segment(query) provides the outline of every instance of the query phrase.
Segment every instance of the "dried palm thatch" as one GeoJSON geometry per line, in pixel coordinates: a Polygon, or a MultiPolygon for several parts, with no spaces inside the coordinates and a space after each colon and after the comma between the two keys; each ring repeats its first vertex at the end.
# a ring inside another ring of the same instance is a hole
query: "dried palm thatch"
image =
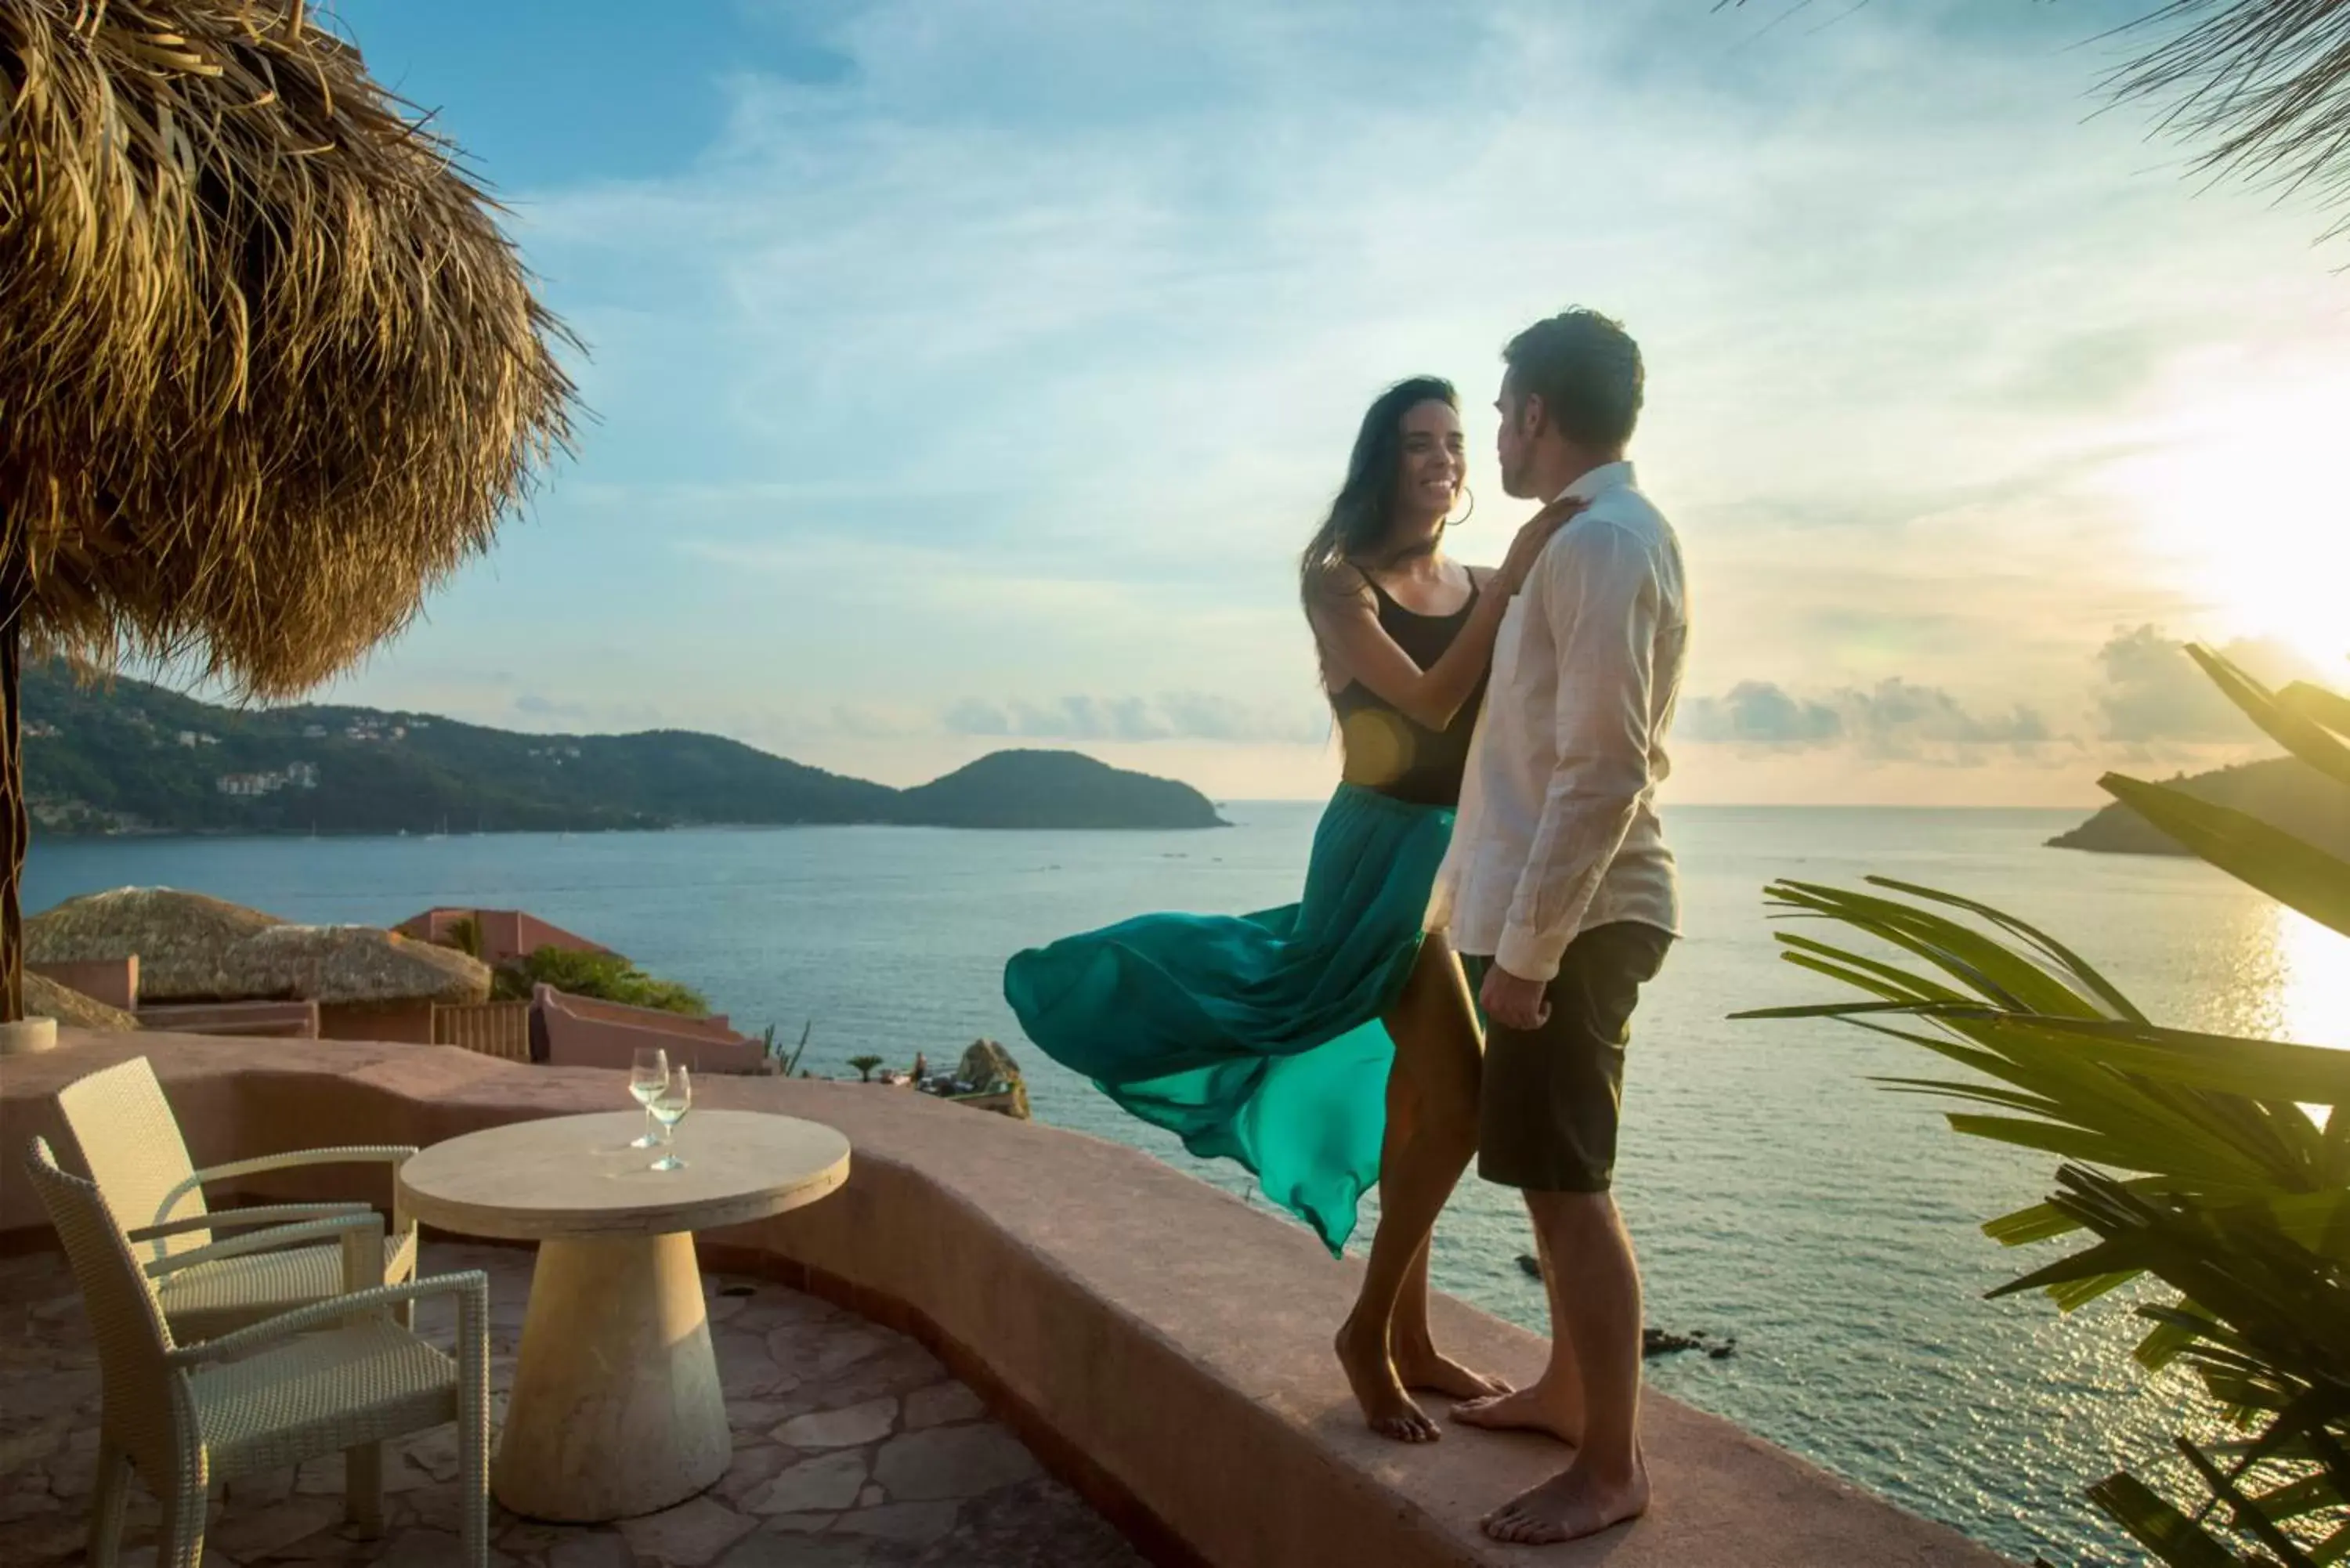
{"type": "Polygon", "coordinates": [[[153,1002],[209,1001],[226,996],[226,956],[242,941],[284,924],[276,917],[203,895],[166,888],[122,888],[69,899],[29,919],[25,926],[26,956],[33,963],[61,963],[139,958],[140,997],[153,1002]]]}
{"type": "Polygon", "coordinates": [[[6,868],[0,1019],[19,1015],[17,877],[26,836],[16,707],[18,644],[108,668],[126,655],[186,666],[253,698],[288,696],[315,685],[409,622],[424,592],[487,545],[543,462],[568,441],[572,388],[554,352],[565,332],[536,301],[490,201],[454,164],[454,152],[366,75],[358,52],[307,20],[301,0],[0,0],[0,857],[6,868]]]}
{"type": "Polygon", "coordinates": [[[43,975],[29,973],[25,977],[26,1005],[30,1015],[55,1018],[60,1025],[108,1032],[130,1032],[141,1027],[137,1018],[132,1014],[63,985],[43,975]]]}
{"type": "Polygon", "coordinates": [[[492,977],[489,967],[465,954],[369,927],[279,925],[249,936],[228,950],[223,959],[223,999],[305,999],[328,1004],[368,1003],[428,1001],[446,1004],[480,1003],[489,999],[492,977]]]}
{"type": "Polygon", "coordinates": [[[36,964],[139,958],[140,1000],[156,1003],[297,999],[332,1004],[431,1000],[451,1004],[486,1001],[492,979],[490,968],[467,955],[366,926],[302,926],[209,896],[164,888],[124,888],[69,899],[26,922],[26,958],[36,964]]]}

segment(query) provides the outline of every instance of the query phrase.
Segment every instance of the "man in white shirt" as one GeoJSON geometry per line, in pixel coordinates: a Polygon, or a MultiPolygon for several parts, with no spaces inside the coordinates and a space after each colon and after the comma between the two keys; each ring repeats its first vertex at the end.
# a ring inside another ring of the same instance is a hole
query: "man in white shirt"
{"type": "Polygon", "coordinates": [[[1642,1351],[1641,1289],[1630,1241],[1610,1195],[1625,1050],[1640,987],[1657,974],[1678,928],[1677,875],[1654,806],[1688,635],[1682,566],[1675,533],[1638,489],[1625,454],[1644,396],[1639,349],[1616,321],[1576,309],[1530,327],[1505,348],[1499,454],[1504,491],[1523,499],[1585,498],[1589,505],[1553,538],[1500,629],[1487,703],[1471,756],[1450,855],[1439,877],[1429,923],[1463,954],[1489,1025],[1481,1112],[1481,1175],[1524,1191],[1548,1283],[1552,1325],[1551,1362],[1532,1388],[1459,1407],[1455,1417],[1474,1426],[1544,1430],[1576,1449],[1565,1470],[1485,1517],[1487,1534],[1520,1544],[1574,1540],[1640,1514],[1649,1497],[1637,1427],[1642,1351]]]}

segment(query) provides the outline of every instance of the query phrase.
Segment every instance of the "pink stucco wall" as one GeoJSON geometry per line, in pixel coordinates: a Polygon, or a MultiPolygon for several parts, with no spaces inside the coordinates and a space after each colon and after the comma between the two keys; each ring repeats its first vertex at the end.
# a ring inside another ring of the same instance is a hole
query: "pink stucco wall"
{"type": "Polygon", "coordinates": [[[637,1050],[658,1047],[666,1051],[671,1064],[684,1064],[696,1073],[752,1074],[765,1071],[766,1059],[763,1043],[743,1037],[726,1027],[724,1018],[699,1019],[574,997],[543,985],[535,988],[533,1002],[545,1028],[548,1065],[628,1069],[637,1050]]]}
{"type": "Polygon", "coordinates": [[[144,1006],[137,1012],[143,1027],[188,1034],[265,1036],[317,1039],[321,1034],[319,1004],[310,1000],[164,1004],[144,1006]]]}
{"type": "Polygon", "coordinates": [[[25,969],[68,989],[122,1011],[135,1012],[139,1005],[139,959],[135,954],[121,958],[52,962],[27,962],[25,969]]]}
{"type": "Polygon", "coordinates": [[[611,950],[523,911],[440,908],[421,913],[395,928],[400,933],[432,942],[445,942],[455,926],[467,919],[475,921],[481,937],[481,960],[494,966],[532,954],[545,948],[588,953],[608,953],[611,950]]]}

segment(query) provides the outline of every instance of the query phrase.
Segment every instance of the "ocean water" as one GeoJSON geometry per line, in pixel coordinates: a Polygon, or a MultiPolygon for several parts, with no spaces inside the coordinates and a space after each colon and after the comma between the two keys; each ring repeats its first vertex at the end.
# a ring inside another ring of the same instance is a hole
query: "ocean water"
{"type": "MultiPolygon", "coordinates": [[[[1775,876],[1847,883],[1874,871],[1982,898],[2051,929],[2099,965],[2156,1017],[2187,1026],[2339,1044],[2350,1042],[2350,944],[2190,861],[2074,855],[2040,847],[2078,813],[1682,807],[1667,817],[1685,873],[1686,937],[1643,1002],[1628,1072],[1618,1192],[1643,1255],[1652,1324],[1738,1337],[1734,1358],[1670,1357],[1649,1363],[1654,1384],[2015,1557],[2085,1564],[2139,1563],[2078,1497],[2115,1465],[2164,1453],[2188,1391],[2134,1367],[2126,1301],[2107,1300],[2065,1320],[2041,1299],[1981,1299],[2036,1258],[2002,1251],[1975,1226],[2044,1194],[2054,1161],[1954,1136],[1932,1103],[1871,1086],[1871,1075],[1919,1074],[1937,1061],[1912,1048],[1827,1024],[1730,1023],[1735,1010],[1836,995],[1776,959],[1760,889],[1775,876]]],[[[1025,1047],[998,992],[1002,960],[1015,949],[1153,908],[1236,912],[1289,901],[1298,888],[1317,808],[1284,803],[1229,806],[1233,829],[1195,834],[996,834],[866,827],[392,839],[124,840],[36,844],[26,872],[26,908],[132,882],[198,889],[301,920],[390,923],[435,903],[525,908],[625,951],[649,971],[694,984],[743,1028],[814,1029],[806,1064],[837,1074],[858,1054],[948,1063],[976,1035],[1003,1039],[1022,1061],[1040,1119],[1128,1142],[1238,1192],[1244,1181],[1118,1114],[1087,1085],[1025,1047]]],[[[1515,1261],[1530,1241],[1515,1199],[1471,1174],[1439,1228],[1432,1265],[1439,1286],[1529,1327],[1543,1327],[1542,1293],[1515,1261]]]]}

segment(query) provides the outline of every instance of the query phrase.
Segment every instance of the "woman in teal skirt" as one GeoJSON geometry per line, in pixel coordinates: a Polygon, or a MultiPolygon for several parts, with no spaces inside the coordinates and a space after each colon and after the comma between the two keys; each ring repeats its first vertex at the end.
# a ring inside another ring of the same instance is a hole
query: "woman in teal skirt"
{"type": "Polygon", "coordinates": [[[1344,781],[1319,821],[1299,902],[1241,917],[1153,913],[1017,954],[1006,967],[1004,992],[1031,1041],[1143,1120],[1178,1133],[1194,1155],[1234,1158],[1338,1254],[1355,1228],[1359,1197],[1376,1181],[1383,1202],[1361,1293],[1336,1345],[1356,1396],[1374,1430],[1406,1442],[1440,1436],[1407,1388],[1471,1399],[1506,1389],[1438,1352],[1427,1319],[1429,1243],[1434,1222],[1474,1150],[1482,1047],[1470,997],[1454,955],[1421,926],[1449,834],[1501,618],[1542,547],[1576,505],[1555,505],[1526,524],[1499,570],[1466,568],[1440,549],[1449,517],[1465,493],[1465,454],[1455,389],[1436,378],[1414,378],[1386,391],[1364,416],[1343,487],[1302,558],[1302,596],[1344,744],[1344,781]]]}

